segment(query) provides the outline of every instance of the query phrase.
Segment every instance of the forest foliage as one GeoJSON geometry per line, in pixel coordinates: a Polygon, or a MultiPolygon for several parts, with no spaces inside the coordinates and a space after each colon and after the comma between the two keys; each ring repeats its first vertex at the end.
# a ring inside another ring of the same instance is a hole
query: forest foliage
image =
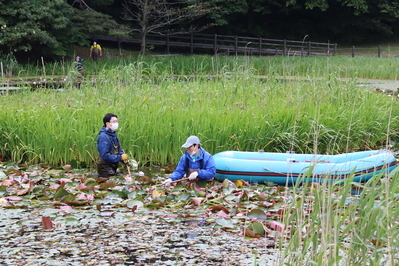
{"type": "Polygon", "coordinates": [[[399,5],[397,1],[347,0],[334,1],[328,0],[288,0],[284,1],[268,0],[240,0],[236,1],[208,0],[189,1],[185,0],[174,1],[162,0],[126,0],[122,1],[108,0],[56,0],[52,1],[42,0],[24,0],[20,1],[0,1],[0,52],[4,54],[13,53],[19,58],[38,58],[42,57],[54,59],[73,54],[72,46],[88,46],[90,42],[89,34],[99,34],[122,37],[126,37],[142,28],[145,23],[147,28],[153,27],[155,22],[151,21],[151,17],[144,17],[143,6],[150,10],[154,7],[173,3],[173,11],[180,10],[187,11],[198,10],[173,23],[165,23],[153,30],[157,31],[179,32],[200,31],[206,33],[282,39],[302,40],[306,35],[308,40],[319,42],[331,42],[343,45],[353,45],[391,41],[395,39],[398,27],[399,5]],[[126,12],[137,19],[126,20],[126,12]]]}

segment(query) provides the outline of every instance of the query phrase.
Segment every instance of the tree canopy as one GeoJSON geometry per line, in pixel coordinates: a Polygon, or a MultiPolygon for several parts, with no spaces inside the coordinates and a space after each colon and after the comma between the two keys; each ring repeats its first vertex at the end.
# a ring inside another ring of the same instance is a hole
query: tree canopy
{"type": "Polygon", "coordinates": [[[30,0],[14,1],[9,0],[5,1],[0,1],[0,8],[2,15],[0,18],[0,48],[3,52],[24,53],[28,56],[34,54],[63,56],[67,54],[70,47],[76,40],[74,31],[71,23],[72,7],[62,0],[30,0]]]}
{"type": "Polygon", "coordinates": [[[287,0],[283,1],[271,0],[173,0],[130,0],[126,1],[104,0],[24,0],[18,1],[0,0],[0,52],[5,53],[12,53],[23,57],[42,56],[55,58],[62,56],[71,55],[73,46],[89,45],[89,33],[126,37],[133,31],[141,32],[144,40],[146,32],[159,30],[176,31],[176,29],[189,28],[194,17],[198,18],[195,22],[196,29],[204,29],[205,33],[211,33],[271,38],[300,40],[306,35],[313,41],[328,41],[352,45],[391,40],[398,34],[399,22],[399,3],[394,0],[381,1],[375,0],[287,0]],[[154,16],[160,16],[160,3],[170,6],[184,7],[187,15],[185,19],[169,19],[159,24],[154,16]],[[144,18],[143,8],[142,4],[146,4],[146,10],[153,10],[148,18],[144,18]],[[188,12],[190,7],[195,7],[197,15],[188,12]]]}

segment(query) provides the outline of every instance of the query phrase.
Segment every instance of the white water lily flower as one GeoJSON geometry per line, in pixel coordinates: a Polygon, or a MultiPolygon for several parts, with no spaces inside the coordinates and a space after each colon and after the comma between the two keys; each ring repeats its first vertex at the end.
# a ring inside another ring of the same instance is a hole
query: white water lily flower
{"type": "Polygon", "coordinates": [[[0,198],[0,206],[4,206],[8,204],[8,200],[4,198],[0,198]]]}

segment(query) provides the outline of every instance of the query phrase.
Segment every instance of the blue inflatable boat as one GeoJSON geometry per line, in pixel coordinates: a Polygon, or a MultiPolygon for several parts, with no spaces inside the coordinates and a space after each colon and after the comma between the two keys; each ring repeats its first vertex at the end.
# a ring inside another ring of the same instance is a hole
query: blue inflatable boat
{"type": "Polygon", "coordinates": [[[316,182],[321,183],[327,178],[331,181],[340,180],[344,180],[352,176],[354,182],[364,182],[381,173],[388,173],[394,169],[397,165],[397,161],[392,151],[386,150],[372,150],[365,151],[332,155],[307,154],[258,152],[224,151],[213,155],[216,166],[216,172],[215,179],[222,181],[226,179],[233,181],[236,180],[243,180],[252,183],[263,183],[266,181],[270,181],[280,185],[291,185],[296,183],[298,179],[305,182],[316,182]]]}

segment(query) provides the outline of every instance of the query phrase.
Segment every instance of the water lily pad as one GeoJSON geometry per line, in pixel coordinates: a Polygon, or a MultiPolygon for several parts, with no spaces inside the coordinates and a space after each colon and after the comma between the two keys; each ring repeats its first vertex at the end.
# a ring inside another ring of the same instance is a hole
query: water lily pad
{"type": "Polygon", "coordinates": [[[233,228],[235,227],[231,219],[229,219],[219,218],[215,220],[216,224],[220,225],[223,228],[233,228]]]}
{"type": "Polygon", "coordinates": [[[248,217],[252,219],[265,220],[267,219],[267,217],[264,211],[263,211],[259,209],[255,209],[251,210],[248,214],[248,217]]]}
{"type": "Polygon", "coordinates": [[[70,195],[70,193],[66,190],[63,188],[59,189],[56,193],[55,192],[54,199],[59,199],[64,197],[65,196],[70,195]]]}
{"type": "Polygon", "coordinates": [[[134,208],[132,207],[137,206],[137,208],[142,208],[144,206],[143,202],[138,200],[133,200],[134,199],[130,200],[127,200],[126,202],[126,206],[129,208],[134,208]]]}
{"type": "Polygon", "coordinates": [[[183,193],[178,195],[177,195],[175,199],[178,200],[180,200],[185,201],[191,197],[191,194],[187,193],[183,193]]]}
{"type": "Polygon", "coordinates": [[[255,222],[251,224],[251,227],[254,233],[265,234],[265,230],[263,224],[262,224],[259,222],[255,222]]]}

